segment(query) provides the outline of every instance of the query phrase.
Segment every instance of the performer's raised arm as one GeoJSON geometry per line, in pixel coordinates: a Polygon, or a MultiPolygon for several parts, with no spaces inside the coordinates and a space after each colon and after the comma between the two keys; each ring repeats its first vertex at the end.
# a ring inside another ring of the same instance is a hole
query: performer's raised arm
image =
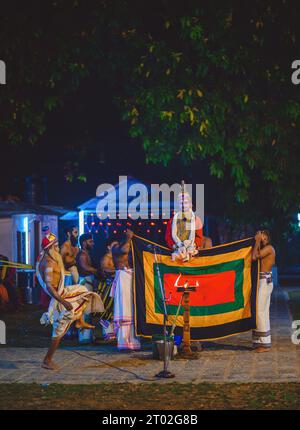
{"type": "Polygon", "coordinates": [[[128,254],[130,250],[130,243],[132,238],[134,234],[133,231],[132,231],[128,229],[126,232],[125,238],[123,240],[117,247],[116,244],[113,248],[113,249],[115,253],[119,253],[119,255],[128,254]]]}
{"type": "Polygon", "coordinates": [[[253,248],[252,255],[252,260],[254,260],[254,261],[260,258],[260,248],[261,240],[262,236],[261,231],[258,231],[255,236],[255,244],[253,248]]]}

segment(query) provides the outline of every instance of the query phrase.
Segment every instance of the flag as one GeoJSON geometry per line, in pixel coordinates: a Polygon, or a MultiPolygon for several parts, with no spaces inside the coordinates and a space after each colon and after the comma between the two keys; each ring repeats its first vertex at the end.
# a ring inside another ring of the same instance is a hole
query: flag
{"type": "MultiPolygon", "coordinates": [[[[164,308],[161,290],[163,288],[165,296],[168,300],[166,307],[168,316],[167,325],[172,327],[182,293],[178,292],[175,283],[179,276],[178,285],[182,285],[186,280],[190,286],[198,285],[195,292],[190,292],[190,326],[192,340],[212,340],[244,332],[256,328],[256,304],[257,290],[259,283],[259,261],[252,261],[252,253],[253,237],[199,251],[199,255],[184,263],[171,260],[171,251],[167,248],[135,235],[132,240],[132,247],[134,270],[134,291],[135,323],[136,335],[144,337],[150,337],[155,334],[162,334],[163,330],[164,308]]],[[[182,335],[183,331],[183,309],[181,308],[176,324],[175,334],[182,335]]]]}

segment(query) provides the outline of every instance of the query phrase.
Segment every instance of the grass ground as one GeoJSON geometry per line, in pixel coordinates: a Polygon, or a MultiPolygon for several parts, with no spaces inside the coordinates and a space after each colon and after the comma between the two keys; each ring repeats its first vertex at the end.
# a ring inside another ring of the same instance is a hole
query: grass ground
{"type": "Polygon", "coordinates": [[[202,409],[244,409],[248,410],[265,409],[300,409],[300,384],[295,383],[277,384],[258,383],[254,384],[212,384],[204,383],[199,385],[183,384],[168,384],[164,385],[154,384],[112,384],[86,385],[64,385],[52,384],[47,387],[35,384],[0,384],[0,409],[4,410],[27,409],[33,409],[37,410],[44,409],[118,409],[125,410],[136,409],[140,410],[179,409],[183,410],[202,409]]]}

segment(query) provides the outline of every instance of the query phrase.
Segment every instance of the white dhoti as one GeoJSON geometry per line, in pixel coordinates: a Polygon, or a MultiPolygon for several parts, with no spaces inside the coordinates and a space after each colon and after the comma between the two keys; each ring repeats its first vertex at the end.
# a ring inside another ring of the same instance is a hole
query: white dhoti
{"type": "Polygon", "coordinates": [[[262,346],[268,348],[272,347],[271,346],[270,317],[270,306],[271,294],[273,289],[272,274],[271,272],[260,272],[260,283],[258,291],[257,306],[257,326],[255,331],[254,329],[252,334],[253,340],[253,346],[258,347],[262,346]]]}
{"type": "Polygon", "coordinates": [[[73,310],[67,311],[63,305],[53,298],[51,300],[49,306],[48,311],[42,315],[40,322],[45,325],[52,324],[53,328],[52,337],[62,337],[67,331],[72,323],[77,320],[80,319],[83,313],[104,312],[104,307],[101,298],[95,293],[89,292],[85,286],[81,285],[73,285],[62,288],[63,290],[61,294],[62,298],[72,304],[73,310]]]}
{"type": "Polygon", "coordinates": [[[121,270],[117,270],[113,283],[110,296],[114,298],[114,313],[113,318],[116,330],[117,330],[117,341],[118,349],[131,349],[136,350],[140,349],[140,342],[135,335],[134,324],[133,286],[133,271],[130,269],[125,269],[121,270]]]}

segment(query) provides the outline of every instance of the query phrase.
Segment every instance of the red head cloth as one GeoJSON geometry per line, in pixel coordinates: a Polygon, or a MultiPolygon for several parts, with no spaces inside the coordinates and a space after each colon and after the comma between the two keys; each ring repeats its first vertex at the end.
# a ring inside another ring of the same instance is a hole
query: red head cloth
{"type": "Polygon", "coordinates": [[[56,237],[52,232],[48,233],[42,241],[42,245],[41,245],[43,250],[44,250],[48,248],[59,241],[57,239],[56,237]]]}

